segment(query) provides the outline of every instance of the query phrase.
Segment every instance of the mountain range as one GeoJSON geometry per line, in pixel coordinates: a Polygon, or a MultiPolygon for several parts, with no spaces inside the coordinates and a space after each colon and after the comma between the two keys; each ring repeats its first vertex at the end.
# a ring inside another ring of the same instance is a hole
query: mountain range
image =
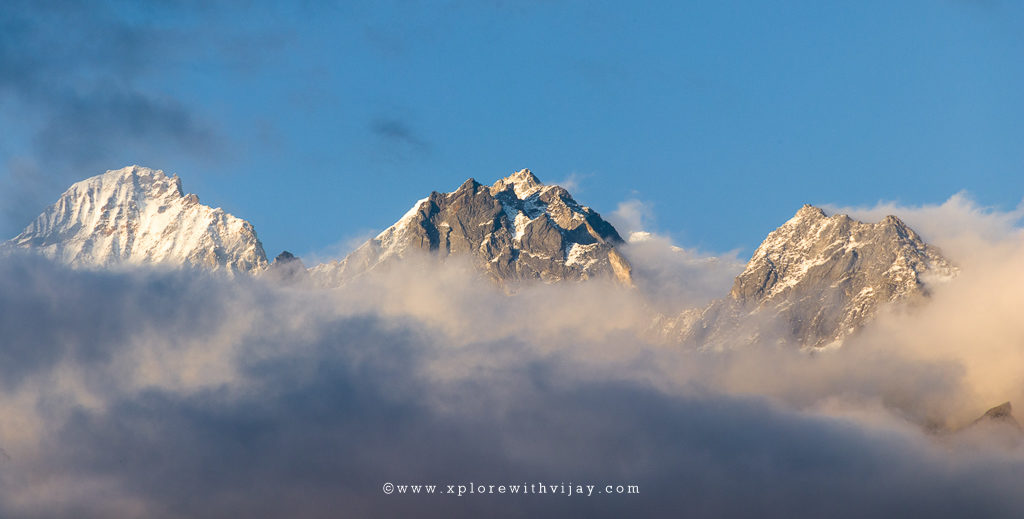
{"type": "MultiPolygon", "coordinates": [[[[369,272],[385,269],[411,255],[425,253],[441,259],[456,256],[468,258],[482,275],[507,288],[530,282],[559,283],[606,279],[633,288],[634,275],[621,234],[595,211],[577,202],[564,187],[543,184],[530,170],[522,169],[487,186],[469,179],[452,192],[433,192],[415,203],[397,222],[340,260],[308,267],[287,251],[270,263],[251,223],[200,202],[195,194],[185,194],[178,176],[134,165],[75,183],[17,236],[4,243],[3,248],[32,250],[76,268],[111,268],[146,265],[257,275],[289,282],[300,280],[322,287],[336,287],[369,272]]],[[[666,339],[718,350],[757,340],[770,331],[778,340],[811,349],[839,346],[888,304],[909,304],[926,299],[932,286],[956,275],[958,269],[896,216],[888,216],[878,223],[863,223],[844,215],[827,215],[820,209],[806,204],[789,220],[766,237],[726,295],[703,308],[693,308],[676,315],[655,315],[656,332],[666,339]]]]}

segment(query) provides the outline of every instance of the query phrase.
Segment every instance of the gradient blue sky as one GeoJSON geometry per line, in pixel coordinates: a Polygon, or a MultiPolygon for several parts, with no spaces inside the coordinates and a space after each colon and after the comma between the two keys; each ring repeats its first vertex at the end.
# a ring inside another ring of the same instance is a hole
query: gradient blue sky
{"type": "Polygon", "coordinates": [[[180,174],[188,191],[253,223],[271,258],[284,248],[304,256],[345,252],[345,244],[386,227],[432,190],[450,191],[470,176],[485,184],[526,166],[547,182],[573,180],[576,199],[607,215],[626,199],[649,203],[652,229],[670,235],[683,246],[748,255],[764,236],[805,204],[869,205],[884,199],[909,204],[938,203],[964,189],[980,204],[1007,210],[1024,197],[1024,5],[1007,0],[807,2],[297,2],[284,7],[268,2],[239,2],[210,7],[201,2],[103,3],[13,1],[0,8],[0,169],[5,235],[13,236],[73,181],[134,163],[180,174]]]}

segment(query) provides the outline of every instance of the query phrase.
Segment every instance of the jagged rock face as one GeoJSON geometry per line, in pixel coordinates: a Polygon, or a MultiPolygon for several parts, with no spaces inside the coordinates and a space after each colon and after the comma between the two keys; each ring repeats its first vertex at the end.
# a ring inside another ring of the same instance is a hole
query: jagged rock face
{"type": "Polygon", "coordinates": [[[395,224],[359,248],[341,262],[315,267],[311,272],[325,284],[336,285],[351,277],[403,256],[413,250],[431,252],[441,256],[462,255],[473,257],[480,269],[499,282],[534,279],[549,282],[586,279],[607,276],[631,284],[630,264],[614,247],[623,241],[615,229],[590,208],[580,205],[561,187],[544,185],[528,170],[522,170],[487,187],[470,179],[452,193],[434,193],[419,202],[395,224]]]}
{"type": "Polygon", "coordinates": [[[77,267],[106,267],[122,264],[157,264],[195,267],[232,273],[260,271],[268,265],[263,248],[250,223],[217,209],[200,204],[197,195],[184,193],[178,176],[166,176],[163,171],[136,166],[132,166],[93,177],[74,184],[19,235],[8,241],[5,245],[36,250],[58,261],[77,267]]]}
{"type": "Polygon", "coordinates": [[[680,317],[674,324],[688,338],[706,343],[734,340],[737,320],[755,316],[763,323],[770,321],[778,326],[782,336],[806,347],[820,347],[840,344],[842,339],[860,329],[884,304],[911,300],[928,294],[928,283],[955,276],[957,270],[935,248],[923,242],[915,232],[893,215],[875,224],[859,222],[845,215],[826,216],[822,209],[804,205],[793,218],[771,233],[755,252],[744,271],[737,277],[728,298],[714,303],[698,315],[691,313],[680,317]]]}

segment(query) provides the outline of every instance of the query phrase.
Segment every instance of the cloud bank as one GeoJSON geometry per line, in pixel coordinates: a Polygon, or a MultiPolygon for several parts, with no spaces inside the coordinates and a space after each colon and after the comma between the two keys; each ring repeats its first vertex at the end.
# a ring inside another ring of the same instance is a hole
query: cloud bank
{"type": "Polygon", "coordinates": [[[989,251],[975,250],[959,279],[937,288],[929,304],[888,313],[838,351],[811,356],[766,345],[715,354],[650,340],[649,327],[660,296],[601,282],[529,287],[506,296],[455,259],[439,265],[415,259],[337,290],[310,290],[253,279],[224,280],[195,272],[131,271],[112,273],[69,270],[20,253],[0,261],[0,449],[0,515],[7,517],[386,517],[518,516],[854,517],[1016,517],[1024,510],[1018,484],[1024,463],[1022,442],[1001,430],[954,432],[994,404],[1021,396],[1020,346],[1024,328],[1011,317],[1023,301],[1004,287],[1019,282],[1020,244],[1015,226],[988,238],[989,251]],[[384,484],[533,483],[638,484],[639,495],[547,495],[384,495],[384,484]]]}

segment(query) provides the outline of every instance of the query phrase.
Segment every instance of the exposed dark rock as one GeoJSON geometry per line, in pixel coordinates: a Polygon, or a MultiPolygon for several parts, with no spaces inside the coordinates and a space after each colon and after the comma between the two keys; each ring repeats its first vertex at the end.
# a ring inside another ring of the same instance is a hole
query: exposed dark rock
{"type": "Polygon", "coordinates": [[[290,283],[295,283],[305,281],[309,276],[305,266],[300,258],[287,251],[283,251],[277,256],[262,276],[281,282],[290,283]]]}
{"type": "Polygon", "coordinates": [[[1001,404],[990,409],[972,423],[971,427],[986,424],[995,424],[1008,426],[1020,431],[1022,427],[1013,416],[1011,403],[1009,401],[1001,404]]]}
{"type": "Polygon", "coordinates": [[[487,187],[470,178],[451,193],[434,192],[418,203],[397,223],[366,243],[342,261],[314,268],[313,272],[322,284],[334,285],[415,251],[431,252],[442,258],[455,255],[472,257],[483,272],[498,282],[533,280],[552,282],[606,277],[632,284],[629,262],[614,247],[623,241],[613,227],[592,210],[576,202],[566,190],[558,186],[543,185],[529,170],[522,170],[487,187]]]}

